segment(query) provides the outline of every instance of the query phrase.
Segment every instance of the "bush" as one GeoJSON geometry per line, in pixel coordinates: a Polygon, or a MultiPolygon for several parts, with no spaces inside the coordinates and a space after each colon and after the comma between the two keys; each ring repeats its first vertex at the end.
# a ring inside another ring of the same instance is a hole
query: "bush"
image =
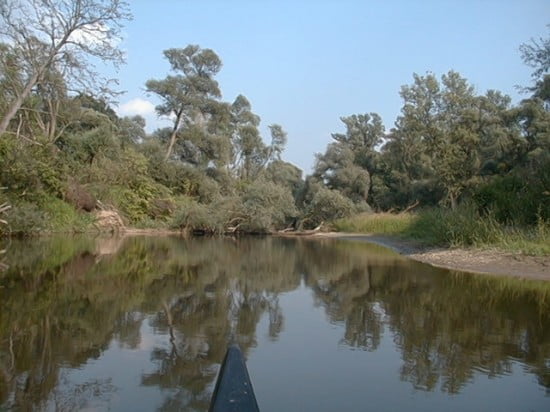
{"type": "Polygon", "coordinates": [[[211,204],[202,204],[191,198],[185,198],[178,202],[177,210],[169,225],[172,229],[182,229],[192,231],[203,231],[207,233],[223,233],[226,229],[226,225],[230,220],[229,205],[232,203],[230,199],[225,199],[221,202],[215,202],[211,204]]]}
{"type": "Polygon", "coordinates": [[[319,225],[321,222],[334,220],[348,217],[356,212],[355,206],[351,200],[340,193],[340,192],[322,187],[317,190],[307,208],[306,219],[309,224],[315,226],[319,225]]]}
{"type": "Polygon", "coordinates": [[[242,196],[242,204],[240,212],[243,218],[240,224],[241,229],[248,232],[268,232],[274,229],[282,228],[298,215],[292,194],[289,188],[270,182],[258,180],[245,187],[242,196]]]}
{"type": "Polygon", "coordinates": [[[492,216],[488,215],[482,218],[479,214],[474,204],[470,202],[462,204],[455,210],[441,209],[442,208],[426,210],[419,213],[417,217],[405,232],[408,237],[418,239],[430,244],[450,246],[478,246],[497,243],[501,240],[503,233],[503,228],[492,216]]]}
{"type": "Polygon", "coordinates": [[[68,185],[65,195],[67,202],[73,205],[76,209],[83,210],[90,212],[95,209],[96,205],[96,200],[89,192],[86,188],[75,181],[71,180],[68,185]]]}
{"type": "Polygon", "coordinates": [[[0,186],[7,187],[7,196],[11,193],[17,193],[19,198],[24,197],[28,202],[37,201],[46,192],[61,197],[64,191],[67,168],[57,155],[55,147],[51,146],[30,145],[9,139],[0,138],[0,186]]]}
{"type": "Polygon", "coordinates": [[[163,220],[171,216],[175,210],[175,203],[170,199],[154,199],[149,202],[149,206],[148,215],[153,219],[158,219],[163,220]]]}
{"type": "Polygon", "coordinates": [[[538,180],[534,180],[529,181],[519,175],[513,176],[497,177],[491,182],[481,187],[474,193],[473,197],[481,213],[485,215],[491,214],[497,221],[505,224],[536,225],[538,219],[550,220],[550,187],[545,187],[544,182],[541,175],[538,180]]]}
{"type": "Polygon", "coordinates": [[[284,227],[298,214],[292,195],[289,189],[270,182],[259,181],[244,185],[240,196],[218,196],[212,202],[205,204],[190,198],[185,198],[178,203],[176,213],[170,224],[170,227],[195,231],[203,231],[209,233],[241,232],[254,233],[266,233],[272,230],[284,227]]]}
{"type": "Polygon", "coordinates": [[[54,197],[50,195],[51,196],[45,196],[38,205],[38,206],[44,213],[46,219],[45,226],[48,230],[63,232],[81,232],[86,230],[93,222],[93,217],[89,214],[77,211],[73,206],[62,200],[54,197]]]}
{"type": "Polygon", "coordinates": [[[36,204],[24,201],[21,201],[13,204],[11,209],[6,214],[6,220],[10,223],[6,228],[3,224],[0,230],[4,231],[2,235],[10,234],[24,236],[37,235],[48,227],[47,222],[46,215],[36,204]]]}

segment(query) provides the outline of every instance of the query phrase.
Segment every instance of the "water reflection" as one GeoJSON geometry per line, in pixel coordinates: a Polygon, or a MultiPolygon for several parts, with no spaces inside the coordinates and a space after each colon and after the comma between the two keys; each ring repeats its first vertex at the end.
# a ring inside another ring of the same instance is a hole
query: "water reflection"
{"type": "Polygon", "coordinates": [[[125,396],[140,398],[139,391],[155,390],[160,410],[207,410],[214,379],[229,340],[236,339],[245,353],[260,349],[257,334],[258,324],[265,318],[269,340],[274,343],[285,334],[285,322],[296,314],[280,305],[280,297],[303,286],[312,293],[314,305],[324,310],[328,321],[341,331],[340,346],[375,353],[385,336],[390,336],[402,361],[397,380],[408,382],[418,390],[458,394],[481,373],[490,377],[511,374],[517,361],[550,395],[550,286],[533,282],[481,277],[448,272],[412,262],[382,248],[347,241],[263,238],[259,239],[183,239],[166,237],[117,239],[59,238],[12,244],[6,260],[9,268],[0,275],[0,408],[23,410],[70,410],[88,407],[117,409],[125,396]],[[112,380],[115,374],[126,372],[139,361],[143,363],[138,376],[126,378],[139,381],[132,393],[125,392],[112,380]],[[93,375],[92,369],[116,352],[109,374],[93,375]],[[74,371],[81,371],[86,377],[79,380],[74,371]]]}

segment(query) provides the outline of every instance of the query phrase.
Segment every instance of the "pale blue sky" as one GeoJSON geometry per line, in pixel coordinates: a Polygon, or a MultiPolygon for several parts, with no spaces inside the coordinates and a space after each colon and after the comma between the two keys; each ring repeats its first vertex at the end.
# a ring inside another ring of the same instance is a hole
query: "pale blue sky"
{"type": "Polygon", "coordinates": [[[478,94],[490,89],[498,89],[510,95],[516,103],[522,98],[513,86],[529,84],[531,69],[521,62],[518,46],[533,37],[547,37],[550,20],[550,1],[546,0],[379,1],[325,0],[266,1],[132,0],[130,4],[135,18],[124,27],[127,37],[122,45],[127,53],[127,64],[119,72],[121,89],[128,91],[119,99],[121,115],[141,112],[147,118],[149,130],[158,125],[153,114],[146,113],[152,107],[138,98],[157,104],[157,100],[143,92],[146,79],[166,77],[169,67],[162,54],[164,49],[195,44],[215,50],[224,63],[218,78],[225,101],[232,101],[239,94],[245,95],[262,121],[262,133],[267,137],[267,124],[280,123],[288,133],[288,145],[283,157],[309,173],[314,162],[314,153],[324,152],[331,133],[342,131],[341,116],[370,112],[380,113],[388,130],[393,126],[402,104],[399,94],[400,85],[411,84],[413,73],[433,72],[439,76],[451,69],[458,71],[474,85],[478,94]]]}

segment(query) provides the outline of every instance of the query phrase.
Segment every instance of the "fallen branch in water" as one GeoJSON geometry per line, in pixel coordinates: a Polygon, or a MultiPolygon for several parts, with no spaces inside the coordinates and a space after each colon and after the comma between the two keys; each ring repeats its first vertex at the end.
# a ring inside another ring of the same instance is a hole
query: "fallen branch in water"
{"type": "Polygon", "coordinates": [[[313,229],[309,230],[301,230],[297,231],[292,229],[293,228],[288,228],[281,230],[277,231],[276,234],[286,235],[293,236],[299,236],[310,235],[316,233],[320,231],[324,223],[325,222],[321,222],[318,226],[313,229]]]}

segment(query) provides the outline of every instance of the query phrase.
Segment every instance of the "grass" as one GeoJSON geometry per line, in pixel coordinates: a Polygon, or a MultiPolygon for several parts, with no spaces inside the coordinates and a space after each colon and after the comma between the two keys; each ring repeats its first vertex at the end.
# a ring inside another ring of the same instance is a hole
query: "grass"
{"type": "Polygon", "coordinates": [[[332,223],[336,231],[342,232],[365,233],[397,235],[404,233],[417,219],[417,216],[409,213],[403,214],[377,213],[364,213],[351,217],[338,220],[332,223]]]}
{"type": "Polygon", "coordinates": [[[517,252],[528,255],[545,256],[550,255],[550,223],[540,219],[535,227],[513,227],[504,225],[498,222],[489,214],[482,217],[472,205],[465,204],[453,211],[442,209],[433,209],[421,211],[417,213],[393,214],[384,213],[380,214],[362,214],[349,218],[338,220],[332,224],[337,231],[347,232],[391,235],[414,240],[426,245],[454,247],[460,247],[497,248],[503,250],[517,252]]]}
{"type": "Polygon", "coordinates": [[[77,211],[74,207],[60,199],[56,198],[52,196],[48,196],[43,202],[42,210],[45,214],[46,226],[47,229],[54,232],[84,232],[91,227],[94,218],[89,214],[77,211]]]}

